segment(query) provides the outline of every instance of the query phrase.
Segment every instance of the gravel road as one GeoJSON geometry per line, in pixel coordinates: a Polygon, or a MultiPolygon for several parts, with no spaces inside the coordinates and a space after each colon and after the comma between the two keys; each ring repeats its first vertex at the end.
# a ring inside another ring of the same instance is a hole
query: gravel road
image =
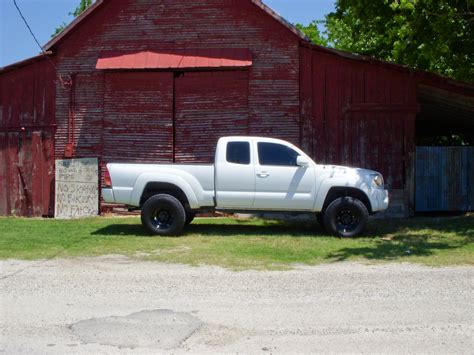
{"type": "Polygon", "coordinates": [[[1,335],[0,352],[11,353],[190,353],[342,353],[441,353],[472,354],[474,347],[474,267],[430,268],[406,264],[396,264],[371,266],[345,263],[301,268],[284,272],[234,272],[212,267],[193,267],[132,261],[123,257],[110,257],[28,262],[11,260],[0,262],[0,327],[1,335]]]}

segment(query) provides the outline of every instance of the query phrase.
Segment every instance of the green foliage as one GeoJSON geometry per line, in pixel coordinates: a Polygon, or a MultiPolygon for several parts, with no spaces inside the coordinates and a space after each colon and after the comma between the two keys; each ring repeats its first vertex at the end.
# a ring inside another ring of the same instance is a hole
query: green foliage
{"type": "Polygon", "coordinates": [[[461,135],[452,135],[429,137],[418,137],[416,143],[417,146],[474,146],[474,135],[459,134],[461,135]]]}
{"type": "Polygon", "coordinates": [[[412,262],[435,266],[448,265],[474,264],[474,216],[448,218],[419,218],[407,220],[377,220],[371,221],[367,235],[361,238],[343,239],[327,236],[318,226],[311,223],[288,223],[255,219],[243,220],[226,218],[208,219],[198,219],[186,229],[184,235],[178,238],[150,237],[141,225],[139,218],[96,218],[80,220],[68,220],[0,218],[0,259],[26,259],[30,260],[118,254],[142,260],[199,265],[214,265],[235,269],[290,269],[296,264],[312,265],[342,261],[377,262],[412,262]]]}
{"type": "Polygon", "coordinates": [[[474,0],[338,0],[336,4],[336,11],[327,16],[325,22],[327,30],[323,35],[330,45],[338,49],[369,56],[419,69],[430,71],[457,79],[474,83],[474,0]]]}
{"type": "MultiPolygon", "coordinates": [[[[69,15],[71,15],[75,17],[77,17],[89,7],[93,4],[93,0],[80,0],[80,3],[73,12],[70,12],[69,15]]],[[[64,22],[58,27],[57,27],[51,37],[54,37],[61,33],[67,26],[68,25],[64,22]]]]}
{"type": "Polygon", "coordinates": [[[56,28],[54,33],[51,36],[52,38],[55,37],[59,34],[66,28],[67,25],[64,21],[61,25],[56,28]]]}
{"type": "Polygon", "coordinates": [[[322,20],[316,20],[312,22],[309,25],[305,26],[301,24],[296,24],[296,28],[306,35],[313,43],[324,46],[327,46],[328,44],[327,38],[321,32],[318,26],[318,25],[323,24],[326,22],[322,20]]]}
{"type": "Polygon", "coordinates": [[[91,6],[93,1],[91,0],[81,0],[79,6],[69,15],[74,15],[72,16],[77,17],[89,7],[91,6]]]}

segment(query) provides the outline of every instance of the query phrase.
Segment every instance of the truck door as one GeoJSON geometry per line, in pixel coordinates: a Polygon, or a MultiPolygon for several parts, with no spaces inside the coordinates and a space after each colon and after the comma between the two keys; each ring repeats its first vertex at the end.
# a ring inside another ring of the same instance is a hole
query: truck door
{"type": "Polygon", "coordinates": [[[257,153],[258,151],[258,160],[255,165],[256,175],[256,190],[254,204],[254,209],[273,210],[288,210],[297,211],[312,210],[314,203],[315,174],[313,166],[303,167],[297,166],[297,159],[300,154],[290,147],[277,143],[255,142],[257,153]]]}
{"type": "Polygon", "coordinates": [[[215,162],[216,176],[216,193],[217,207],[220,208],[248,209],[252,207],[255,195],[255,170],[253,158],[251,152],[251,141],[241,140],[243,141],[231,141],[224,145],[218,147],[218,155],[215,162]]]}

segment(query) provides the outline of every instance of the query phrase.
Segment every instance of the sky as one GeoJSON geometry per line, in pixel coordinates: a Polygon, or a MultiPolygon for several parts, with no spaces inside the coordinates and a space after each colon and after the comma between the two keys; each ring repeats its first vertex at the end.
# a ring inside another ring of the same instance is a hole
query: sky
{"type": "MultiPolygon", "coordinates": [[[[13,0],[0,0],[0,67],[37,55],[40,51],[16,10],[13,4],[13,0]]],[[[47,43],[56,27],[64,22],[69,23],[72,19],[68,12],[74,11],[80,0],[16,0],[41,45],[47,43]]],[[[276,11],[290,22],[307,24],[315,19],[321,19],[334,9],[335,0],[265,0],[264,2],[276,11]]]]}

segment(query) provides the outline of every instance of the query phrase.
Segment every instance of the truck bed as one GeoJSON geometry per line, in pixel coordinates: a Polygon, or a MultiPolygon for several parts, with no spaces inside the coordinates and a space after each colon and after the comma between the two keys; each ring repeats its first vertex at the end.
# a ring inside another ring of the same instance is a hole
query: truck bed
{"type": "Polygon", "coordinates": [[[213,206],[214,202],[214,186],[215,181],[214,172],[214,165],[177,164],[107,164],[108,168],[113,181],[115,200],[117,203],[130,204],[132,199],[132,194],[138,178],[146,174],[169,174],[174,176],[183,175],[187,181],[195,180],[196,184],[201,187],[194,192],[201,192],[200,196],[196,196],[204,206],[213,206]]]}

